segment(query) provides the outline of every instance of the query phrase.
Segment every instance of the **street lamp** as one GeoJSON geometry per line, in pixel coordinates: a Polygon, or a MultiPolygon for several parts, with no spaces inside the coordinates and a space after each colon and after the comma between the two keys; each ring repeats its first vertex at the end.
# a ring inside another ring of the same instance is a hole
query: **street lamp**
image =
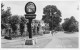
{"type": "Polygon", "coordinates": [[[32,20],[36,18],[36,13],[35,15],[36,9],[36,5],[32,2],[28,2],[25,6],[25,11],[26,15],[25,13],[25,18],[28,19],[29,23],[28,21],[27,26],[29,35],[29,39],[26,40],[25,45],[32,45],[36,43],[34,41],[36,40],[32,39],[32,33],[31,26],[32,20]]]}

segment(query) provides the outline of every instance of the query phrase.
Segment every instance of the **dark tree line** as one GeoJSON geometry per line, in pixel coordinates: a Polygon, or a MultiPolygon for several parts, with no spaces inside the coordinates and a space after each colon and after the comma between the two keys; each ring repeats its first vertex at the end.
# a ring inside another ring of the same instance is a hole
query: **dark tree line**
{"type": "MultiPolygon", "coordinates": [[[[5,29],[7,30],[9,27],[11,28],[13,33],[16,33],[18,26],[16,25],[20,25],[20,29],[21,35],[23,34],[25,26],[24,28],[24,25],[26,22],[27,22],[24,16],[14,15],[11,14],[11,8],[9,7],[7,7],[7,10],[5,10],[3,9],[4,5],[5,4],[1,3],[1,28],[2,30],[5,29]]],[[[7,32],[6,31],[6,33],[7,33],[7,32]]]]}

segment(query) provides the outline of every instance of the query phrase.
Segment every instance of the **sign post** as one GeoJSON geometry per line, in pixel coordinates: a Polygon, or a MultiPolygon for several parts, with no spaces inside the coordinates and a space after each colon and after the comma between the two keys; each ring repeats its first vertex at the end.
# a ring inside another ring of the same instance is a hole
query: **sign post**
{"type": "Polygon", "coordinates": [[[29,23],[28,21],[27,26],[29,35],[29,39],[26,40],[25,45],[34,45],[36,41],[32,38],[32,33],[31,26],[32,20],[36,18],[36,13],[35,15],[36,9],[36,7],[34,3],[33,2],[29,2],[25,5],[25,9],[26,15],[25,13],[25,18],[28,19],[29,23]]]}

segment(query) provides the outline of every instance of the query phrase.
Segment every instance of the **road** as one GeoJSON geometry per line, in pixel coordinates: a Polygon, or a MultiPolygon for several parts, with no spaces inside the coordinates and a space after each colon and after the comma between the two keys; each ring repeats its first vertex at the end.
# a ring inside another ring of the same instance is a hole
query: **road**
{"type": "Polygon", "coordinates": [[[48,45],[44,47],[48,48],[78,48],[78,43],[79,45],[78,40],[79,40],[78,37],[78,33],[72,33],[68,34],[68,33],[59,32],[57,33],[56,34],[52,36],[52,41],[48,44],[46,44],[48,45]]]}
{"type": "Polygon", "coordinates": [[[30,45],[25,45],[25,41],[26,37],[22,38],[19,38],[11,40],[1,39],[1,47],[4,48],[78,48],[78,44],[80,44],[78,42],[79,38],[78,40],[79,36],[78,38],[78,33],[68,33],[70,34],[62,32],[58,32],[54,35],[53,33],[53,37],[51,34],[46,34],[42,36],[36,36],[33,38],[37,39],[37,44],[36,45],[32,45],[28,46],[30,45]]]}

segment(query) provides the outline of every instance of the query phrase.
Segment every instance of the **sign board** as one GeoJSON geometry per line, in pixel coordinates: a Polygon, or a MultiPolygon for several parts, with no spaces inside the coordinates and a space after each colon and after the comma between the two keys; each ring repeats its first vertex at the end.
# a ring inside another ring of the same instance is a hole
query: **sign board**
{"type": "Polygon", "coordinates": [[[34,3],[32,2],[28,2],[25,7],[25,12],[28,14],[34,14],[36,11],[36,7],[34,3]]]}

